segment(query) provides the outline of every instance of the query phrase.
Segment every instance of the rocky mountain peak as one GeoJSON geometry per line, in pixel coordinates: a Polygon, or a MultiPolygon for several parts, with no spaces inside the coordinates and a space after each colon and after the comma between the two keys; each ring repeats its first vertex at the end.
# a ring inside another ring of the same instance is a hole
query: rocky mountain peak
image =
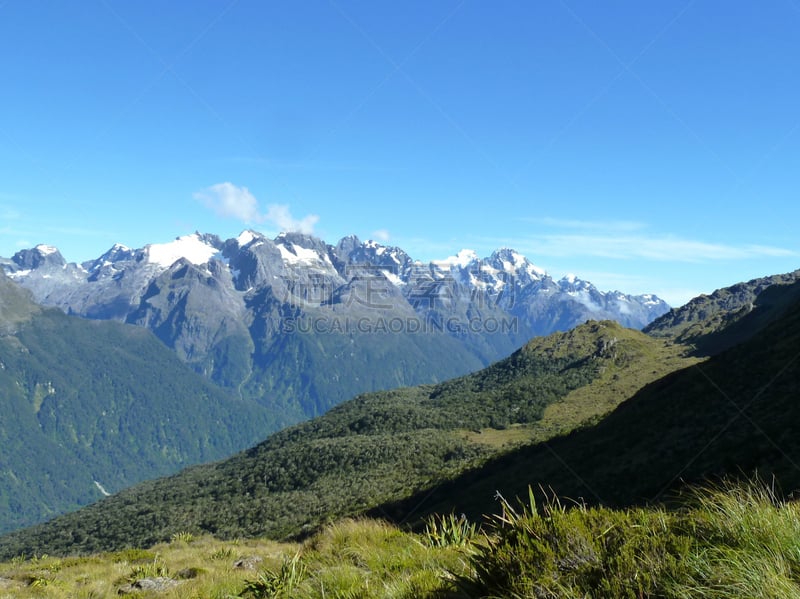
{"type": "Polygon", "coordinates": [[[292,245],[306,249],[313,250],[321,254],[327,254],[329,247],[324,241],[312,235],[298,232],[281,232],[274,240],[275,245],[281,245],[288,246],[292,245]]]}
{"type": "Polygon", "coordinates": [[[362,243],[356,235],[349,235],[339,240],[334,249],[335,253],[340,257],[344,257],[348,256],[362,246],[362,243]]]}
{"type": "Polygon", "coordinates": [[[66,262],[58,249],[52,246],[40,244],[31,249],[23,249],[18,252],[12,257],[12,261],[22,270],[30,270],[45,267],[62,267],[66,265],[66,262]]]}
{"type": "Polygon", "coordinates": [[[247,230],[224,242],[214,235],[195,233],[134,250],[117,244],[94,261],[79,266],[65,263],[58,252],[41,245],[18,253],[13,260],[0,260],[0,266],[20,285],[30,290],[38,302],[87,318],[117,320],[149,328],[193,368],[226,387],[237,389],[247,381],[253,398],[272,390],[316,410],[337,398],[379,386],[404,385],[441,376],[441,371],[429,372],[431,339],[459,367],[473,360],[481,364],[503,357],[532,337],[570,328],[588,319],[615,319],[625,325],[639,329],[669,308],[654,296],[644,298],[602,292],[577,277],[556,282],[514,249],[501,248],[482,260],[474,250],[463,250],[447,259],[425,263],[413,260],[403,249],[350,235],[333,246],[312,235],[285,232],[272,240],[260,233],[247,230]],[[316,379],[315,387],[296,389],[296,380],[333,356],[344,373],[333,388],[327,379],[316,379]],[[358,366],[402,344],[418,366],[366,370],[358,366]],[[398,333],[387,342],[383,332],[398,333]]]}

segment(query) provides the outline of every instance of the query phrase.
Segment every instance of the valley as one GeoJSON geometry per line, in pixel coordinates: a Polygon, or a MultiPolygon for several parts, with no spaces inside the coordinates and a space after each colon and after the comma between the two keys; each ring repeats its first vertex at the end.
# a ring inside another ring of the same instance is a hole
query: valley
{"type": "Polygon", "coordinates": [[[77,2],[0,0],[0,241],[0,599],[800,599],[800,201],[800,83],[800,2],[600,2],[331,1],[77,2]]]}
{"type": "MultiPolygon", "coordinates": [[[[124,551],[130,547],[146,548],[180,538],[263,539],[295,543],[296,551],[306,556],[326,527],[365,515],[400,527],[390,535],[420,534],[443,514],[458,513],[476,526],[498,509],[497,499],[530,496],[534,504],[546,505],[555,497],[572,498],[588,509],[678,509],[685,484],[768,473],[787,492],[800,483],[792,457],[797,452],[787,426],[793,415],[792,390],[798,378],[795,348],[800,340],[797,318],[800,292],[797,272],[754,280],[701,297],[656,319],[641,332],[608,320],[589,320],[564,332],[536,336],[506,358],[476,372],[437,383],[360,394],[317,417],[267,435],[266,440],[228,459],[190,467],[168,477],[140,482],[78,510],[0,537],[0,560],[22,555],[70,556],[124,551]]],[[[3,297],[5,340],[43,359],[32,332],[44,328],[55,335],[67,324],[74,339],[84,325],[134,333],[170,353],[142,327],[77,318],[34,304],[27,292],[5,277],[3,297]]],[[[38,419],[45,408],[59,418],[53,434],[86,435],[46,402],[66,384],[56,375],[60,370],[50,363],[51,380],[37,383],[27,391],[38,419]]],[[[235,402],[259,411],[265,404],[234,395],[220,396],[221,406],[235,402]]],[[[5,353],[6,371],[17,372],[21,366],[5,353]]],[[[267,431],[269,426],[239,410],[249,423],[267,431]]],[[[465,580],[481,569],[474,563],[463,570],[465,580]]],[[[246,425],[230,422],[224,430],[239,431],[246,425]]],[[[161,401],[156,410],[162,422],[167,405],[161,401]]],[[[51,353],[59,346],[56,337],[47,340],[51,353]]],[[[231,587],[250,583],[238,574],[231,587]]],[[[106,482],[93,477],[96,494],[106,482]]],[[[441,571],[433,577],[441,584],[448,578],[441,571]]],[[[420,574],[419,566],[410,566],[409,576],[420,574]]],[[[473,550],[488,559],[480,543],[473,550]]],[[[76,454],[76,467],[87,455],[76,454]]]]}

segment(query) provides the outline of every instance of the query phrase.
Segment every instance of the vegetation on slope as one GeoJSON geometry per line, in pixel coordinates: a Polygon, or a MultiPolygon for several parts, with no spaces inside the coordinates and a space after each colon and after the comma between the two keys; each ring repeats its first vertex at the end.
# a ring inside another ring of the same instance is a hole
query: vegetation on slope
{"type": "Polygon", "coordinates": [[[800,535],[800,505],[782,502],[772,490],[754,482],[691,492],[689,502],[673,512],[660,508],[638,508],[619,510],[579,505],[568,506],[555,500],[538,507],[532,500],[526,508],[517,508],[504,501],[502,512],[491,519],[486,543],[478,544],[470,562],[473,569],[460,586],[466,597],[521,597],[541,599],[577,599],[588,597],[623,599],[660,598],[668,599],[709,598],[800,598],[800,556],[796,550],[800,535]]]}
{"type": "Polygon", "coordinates": [[[782,312],[782,304],[774,305],[774,296],[786,297],[780,287],[794,285],[800,278],[800,270],[789,273],[759,278],[714,291],[711,295],[700,295],[679,308],[674,308],[645,327],[644,332],[655,337],[670,338],[680,343],[695,345],[697,352],[703,355],[713,355],[744,341],[757,331],[770,319],[782,312]],[[749,318],[749,322],[746,326],[736,325],[755,310],[760,313],[758,319],[749,318]]]}
{"type": "Polygon", "coordinates": [[[40,309],[10,281],[0,274],[0,407],[3,413],[0,424],[0,533],[38,522],[102,498],[101,486],[111,492],[150,478],[170,474],[186,466],[227,456],[257,441],[271,423],[266,411],[256,404],[235,400],[191,371],[147,331],[115,323],[89,321],[67,316],[55,309],[40,309]]]}
{"type": "MultiPolygon", "coordinates": [[[[662,377],[663,373],[685,362],[679,355],[682,347],[604,323],[589,323],[569,333],[537,340],[490,369],[443,384],[362,396],[313,421],[283,432],[232,460],[189,470],[168,480],[147,483],[50,524],[0,539],[0,553],[8,558],[23,552],[75,553],[174,538],[172,543],[152,549],[144,565],[123,561],[110,570],[107,557],[39,558],[0,566],[0,584],[16,593],[51,593],[52,597],[110,595],[146,575],[176,583],[158,596],[267,597],[485,597],[576,598],[800,597],[800,508],[777,490],[752,483],[678,494],[679,481],[754,470],[773,474],[787,492],[800,484],[795,398],[800,375],[800,283],[762,291],[752,309],[713,333],[741,340],[712,358],[662,377]],[[203,533],[283,536],[342,514],[358,513],[384,496],[402,497],[416,487],[421,493],[373,512],[402,520],[417,519],[428,532],[413,534],[373,521],[345,521],[323,527],[302,544],[247,543],[269,557],[261,571],[245,574],[207,563],[213,556],[233,557],[236,545],[199,536],[203,533]],[[604,408],[642,385],[634,396],[598,423],[552,439],[575,423],[598,420],[604,408]],[[582,498],[575,501],[531,498],[523,508],[502,498],[526,495],[537,481],[546,485],[536,495],[582,498]],[[170,557],[173,547],[195,545],[215,548],[200,556],[170,557]],[[70,574],[64,564],[84,566],[92,560],[106,564],[101,573],[70,574]],[[482,535],[474,534],[479,515],[498,508],[492,497],[500,498],[500,513],[484,523],[482,535]],[[418,518],[421,503],[427,512],[468,514],[418,518]],[[506,441],[539,442],[509,451],[506,441]],[[668,507],[629,507],[666,500],[668,507]],[[480,466],[447,482],[465,468],[480,466]]],[[[112,555],[136,557],[132,550],[112,555]]]]}
{"type": "Polygon", "coordinates": [[[681,483],[713,477],[757,472],[765,476],[773,475],[787,493],[800,488],[800,442],[797,391],[800,386],[800,311],[797,299],[800,283],[770,289],[771,303],[783,306],[780,319],[764,319],[756,309],[736,324],[750,331],[749,340],[704,361],[675,372],[647,385],[594,426],[508,453],[450,482],[376,511],[404,521],[413,513],[422,519],[427,511],[454,510],[476,516],[490,509],[492,497],[497,490],[509,497],[525,494],[528,485],[541,485],[561,496],[580,498],[592,504],[623,506],[668,500],[681,483]],[[425,498],[425,509],[419,512],[419,502],[425,498]]]}
{"type": "MultiPolygon", "coordinates": [[[[364,395],[333,409],[322,417],[275,434],[262,444],[221,463],[191,468],[169,479],[147,482],[47,524],[0,539],[0,556],[26,552],[70,553],[144,545],[167,539],[177,531],[186,530],[196,534],[211,533],[224,537],[263,535],[279,538],[313,528],[332,517],[358,513],[385,502],[410,495],[447,480],[509,448],[504,441],[546,437],[563,429],[538,425],[547,420],[547,407],[567,400],[575,390],[595,384],[607,394],[609,407],[625,398],[613,381],[633,372],[642,385],[660,375],[680,349],[610,322],[588,323],[570,331],[534,340],[510,357],[480,372],[441,384],[364,395]]],[[[565,412],[576,426],[583,420],[582,408],[592,417],[598,409],[579,396],[565,412]]]]}
{"type": "Polygon", "coordinates": [[[754,483],[693,491],[679,509],[647,508],[615,510],[551,501],[521,506],[501,500],[500,513],[485,519],[480,533],[474,524],[453,515],[430,520],[425,531],[416,535],[375,520],[344,520],[326,526],[303,543],[279,543],[265,540],[225,541],[183,533],[148,549],[133,549],[81,557],[20,556],[0,566],[0,591],[19,597],[99,599],[129,593],[142,597],[272,598],[321,599],[332,597],[389,598],[397,599],[507,597],[538,599],[667,599],[800,598],[800,505],[781,501],[770,488],[754,483]]]}

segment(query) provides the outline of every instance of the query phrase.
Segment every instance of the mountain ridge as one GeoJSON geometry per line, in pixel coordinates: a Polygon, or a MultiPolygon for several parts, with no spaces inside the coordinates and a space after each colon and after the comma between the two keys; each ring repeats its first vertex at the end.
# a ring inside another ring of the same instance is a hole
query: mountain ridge
{"type": "MultiPolygon", "coordinates": [[[[787,496],[800,488],[800,444],[795,433],[800,416],[794,399],[800,378],[800,281],[788,284],[777,283],[760,290],[757,299],[766,309],[749,309],[746,315],[726,321],[736,341],[730,344],[724,330],[714,329],[714,335],[723,335],[723,344],[718,347],[714,336],[708,338],[718,350],[710,357],[674,371],[646,385],[593,426],[580,428],[545,443],[531,445],[497,458],[426,494],[427,508],[415,516],[421,518],[444,507],[477,517],[491,506],[493,493],[499,492],[508,497],[525,497],[529,485],[539,492],[566,497],[591,504],[622,506],[670,501],[683,485],[724,478],[773,477],[773,486],[787,496]]],[[[416,510],[420,495],[404,501],[380,507],[374,512],[400,520],[416,510]]],[[[708,317],[716,327],[720,313],[712,312],[708,317]]],[[[741,309],[738,303],[730,307],[734,315],[741,309]]]]}
{"type": "MultiPolygon", "coordinates": [[[[776,474],[789,490],[800,484],[800,472],[791,466],[800,460],[800,448],[792,429],[797,418],[794,397],[800,369],[800,283],[766,286],[757,293],[753,308],[740,318],[719,320],[714,336],[734,329],[737,342],[708,358],[691,356],[692,347],[675,341],[680,332],[656,338],[609,321],[588,322],[567,332],[532,339],[509,357],[484,370],[439,384],[361,395],[332,409],[326,415],[280,432],[230,460],[194,467],[168,479],[150,481],[46,524],[0,538],[0,556],[45,547],[52,553],[94,551],[129,544],[151,544],[181,530],[222,536],[267,535],[277,538],[309,532],[329,518],[366,513],[405,522],[420,522],[427,513],[455,510],[476,517],[493,510],[496,491],[508,498],[525,495],[528,485],[586,502],[625,506],[668,498],[680,480],[753,472],[776,474]]],[[[717,311],[706,316],[717,323],[717,311]]]]}
{"type": "Polygon", "coordinates": [[[655,337],[672,338],[681,343],[692,344],[698,354],[710,355],[722,351],[735,344],[737,340],[744,341],[749,333],[744,330],[734,333],[738,322],[745,319],[758,307],[762,313],[773,311],[768,306],[771,296],[782,295],[779,288],[792,285],[800,279],[800,269],[791,272],[761,277],[716,290],[710,294],[702,294],[694,298],[682,306],[671,309],[646,326],[642,331],[655,337]]]}
{"type": "Polygon", "coordinates": [[[630,296],[617,292],[601,292],[590,283],[570,277],[557,281],[513,249],[498,249],[485,259],[464,250],[452,258],[426,263],[416,261],[400,248],[349,236],[332,245],[310,235],[285,232],[272,239],[248,229],[235,238],[224,240],[215,235],[197,233],[135,250],[116,244],[98,258],[81,264],[67,263],[56,247],[40,245],[0,261],[10,277],[33,293],[38,302],[87,318],[119,321],[146,327],[196,371],[242,397],[286,410],[295,421],[314,416],[360,392],[442,381],[477,369],[505,357],[533,336],[569,329],[589,319],[613,319],[639,329],[669,307],[653,295],[630,296]],[[386,371],[379,366],[396,364],[386,371]]]}

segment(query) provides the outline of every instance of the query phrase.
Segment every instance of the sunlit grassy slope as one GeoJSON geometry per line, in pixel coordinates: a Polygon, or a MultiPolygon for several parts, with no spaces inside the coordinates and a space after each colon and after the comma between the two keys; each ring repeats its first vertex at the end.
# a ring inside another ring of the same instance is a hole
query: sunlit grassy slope
{"type": "Polygon", "coordinates": [[[679,509],[647,508],[612,510],[556,501],[521,504],[499,500],[496,515],[483,520],[481,528],[455,515],[436,519],[423,533],[413,534],[376,520],[342,520],[326,526],[303,543],[281,543],[260,539],[225,541],[179,532],[168,542],[149,547],[77,557],[22,556],[0,565],[0,597],[97,599],[129,593],[141,597],[187,598],[278,597],[301,599],[345,598],[465,599],[482,597],[636,599],[740,598],[789,599],[800,598],[800,506],[782,501],[760,482],[690,492],[679,509]],[[145,590],[157,584],[162,590],[145,590]]]}
{"type": "MultiPolygon", "coordinates": [[[[525,494],[528,486],[552,489],[561,496],[581,498],[593,504],[618,506],[669,501],[681,484],[726,475],[774,475],[786,494],[800,487],[800,411],[797,400],[800,383],[800,283],[766,290],[762,302],[731,326],[738,336],[748,339],[708,359],[677,370],[645,386],[594,426],[586,426],[545,442],[527,445],[495,458],[455,479],[400,502],[382,506],[377,513],[390,514],[398,520],[424,517],[426,512],[453,509],[475,515],[486,512],[497,490],[509,497],[525,494]]],[[[711,341],[729,333],[725,329],[705,337],[711,341]]],[[[566,409],[567,401],[549,408],[566,409]]]]}
{"type": "Polygon", "coordinates": [[[359,513],[388,501],[404,498],[452,478],[521,443],[549,438],[596,418],[625,399],[629,393],[692,359],[682,358],[683,348],[607,321],[586,323],[571,331],[533,340],[507,359],[477,373],[440,384],[364,395],[337,407],[322,417],[275,434],[263,443],[224,462],[192,468],[170,478],[148,482],[44,525],[0,538],[0,556],[35,551],[54,553],[82,552],[152,544],[184,529],[196,534],[210,533],[223,537],[267,535],[277,538],[308,531],[331,518],[359,513]]]}

